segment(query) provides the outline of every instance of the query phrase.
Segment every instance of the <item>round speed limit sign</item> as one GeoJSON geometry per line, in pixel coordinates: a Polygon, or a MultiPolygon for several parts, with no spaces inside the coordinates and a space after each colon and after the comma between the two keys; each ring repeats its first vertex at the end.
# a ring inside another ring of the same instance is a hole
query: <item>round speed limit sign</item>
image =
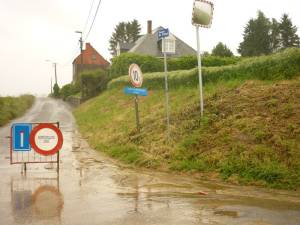
{"type": "Polygon", "coordinates": [[[138,65],[136,64],[131,64],[129,68],[129,77],[131,82],[134,87],[138,87],[137,88],[142,86],[143,81],[143,77],[142,72],[138,65]]]}

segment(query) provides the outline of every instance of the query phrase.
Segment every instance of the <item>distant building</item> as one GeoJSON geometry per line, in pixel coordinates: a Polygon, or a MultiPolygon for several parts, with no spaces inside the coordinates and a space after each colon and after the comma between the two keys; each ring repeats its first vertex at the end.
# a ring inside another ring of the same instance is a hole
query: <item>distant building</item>
{"type": "MultiPolygon", "coordinates": [[[[163,57],[163,54],[161,50],[162,46],[162,40],[158,40],[158,31],[164,27],[159,27],[153,30],[152,29],[152,21],[148,21],[147,33],[139,38],[136,42],[132,43],[117,43],[117,56],[125,52],[129,52],[146,55],[151,55],[157,57],[163,57]]],[[[186,55],[196,55],[196,51],[191,47],[172,33],[170,33],[170,36],[166,38],[167,46],[170,49],[176,50],[174,54],[170,55],[172,57],[178,57],[186,55]]]]}
{"type": "Polygon", "coordinates": [[[94,49],[90,43],[86,43],[86,47],[84,51],[83,49],[82,56],[81,54],[76,57],[73,62],[73,82],[74,82],[78,79],[79,75],[80,72],[89,70],[102,69],[106,69],[109,67],[110,63],[106,60],[94,49]]]}

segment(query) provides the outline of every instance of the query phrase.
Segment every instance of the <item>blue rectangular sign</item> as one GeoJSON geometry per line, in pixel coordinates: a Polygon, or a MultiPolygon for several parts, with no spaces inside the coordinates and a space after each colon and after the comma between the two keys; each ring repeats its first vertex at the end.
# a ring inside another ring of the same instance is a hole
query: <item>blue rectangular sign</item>
{"type": "Polygon", "coordinates": [[[12,125],[12,143],[13,151],[29,151],[31,150],[31,146],[29,141],[30,135],[31,129],[32,131],[32,126],[31,124],[21,123],[17,123],[12,125]]]}
{"type": "Polygon", "coordinates": [[[127,94],[133,94],[142,96],[146,96],[148,95],[147,90],[147,89],[136,88],[126,87],[124,89],[124,93],[127,94]]]}
{"type": "Polygon", "coordinates": [[[168,37],[169,35],[169,29],[161,29],[163,30],[159,30],[158,33],[158,38],[161,39],[165,37],[168,37]]]}

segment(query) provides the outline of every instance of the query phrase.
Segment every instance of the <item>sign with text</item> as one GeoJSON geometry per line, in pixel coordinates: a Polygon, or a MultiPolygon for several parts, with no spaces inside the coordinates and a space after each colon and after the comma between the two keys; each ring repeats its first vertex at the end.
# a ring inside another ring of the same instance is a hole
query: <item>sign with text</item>
{"type": "Polygon", "coordinates": [[[158,31],[158,39],[161,39],[169,36],[169,29],[162,29],[158,31]]]}

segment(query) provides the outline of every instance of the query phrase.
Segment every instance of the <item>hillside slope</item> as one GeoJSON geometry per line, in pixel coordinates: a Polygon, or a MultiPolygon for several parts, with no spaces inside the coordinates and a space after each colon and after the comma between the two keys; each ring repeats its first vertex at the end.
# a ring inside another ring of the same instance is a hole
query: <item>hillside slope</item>
{"type": "MultiPolygon", "coordinates": [[[[171,139],[167,141],[164,102],[164,91],[156,87],[153,79],[150,87],[149,96],[140,98],[141,134],[137,133],[135,125],[134,103],[132,96],[127,96],[123,93],[122,85],[113,86],[97,97],[86,102],[74,111],[75,116],[82,134],[87,138],[92,147],[119,159],[124,162],[154,168],[200,172],[208,175],[217,174],[222,178],[232,182],[249,183],[280,188],[296,188],[300,186],[300,80],[295,74],[291,80],[271,80],[265,81],[241,79],[234,79],[222,80],[205,84],[205,116],[200,120],[198,90],[196,86],[170,86],[171,120],[171,139]]],[[[169,75],[175,77],[188,72],[177,71],[169,75]]]]}

